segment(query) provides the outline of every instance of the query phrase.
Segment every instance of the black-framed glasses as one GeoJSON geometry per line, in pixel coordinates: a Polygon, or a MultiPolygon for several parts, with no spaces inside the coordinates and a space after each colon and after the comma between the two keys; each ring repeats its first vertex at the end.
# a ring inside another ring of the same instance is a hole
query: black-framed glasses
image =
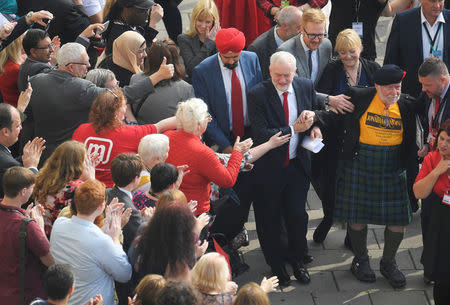
{"type": "Polygon", "coordinates": [[[316,39],[320,39],[319,40],[324,38],[327,37],[327,34],[323,33],[317,34],[312,34],[308,33],[303,27],[303,29],[305,33],[308,37],[308,38],[312,40],[318,38],[316,39]]]}
{"type": "Polygon", "coordinates": [[[40,49],[45,50],[45,49],[49,50],[54,48],[55,44],[53,42],[48,45],[44,47],[36,47],[33,49],[40,49]]]}
{"type": "Polygon", "coordinates": [[[111,89],[107,88],[106,87],[106,91],[110,93],[114,96],[115,100],[118,101],[119,99],[118,95],[114,93],[111,89]]]}

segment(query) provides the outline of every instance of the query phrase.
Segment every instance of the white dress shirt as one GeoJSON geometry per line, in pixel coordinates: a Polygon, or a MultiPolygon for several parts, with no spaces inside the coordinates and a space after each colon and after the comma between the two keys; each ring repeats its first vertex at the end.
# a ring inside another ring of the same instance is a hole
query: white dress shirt
{"type": "Polygon", "coordinates": [[[277,47],[277,48],[283,43],[285,42],[279,37],[279,35],[277,33],[278,26],[276,26],[274,30],[274,37],[277,47]]]}
{"type": "MultiPolygon", "coordinates": [[[[423,47],[423,60],[430,57],[435,57],[432,53],[430,56],[430,42],[427,34],[423,24],[426,26],[432,39],[434,38],[439,27],[440,23],[446,23],[442,13],[440,13],[435,23],[434,23],[432,27],[425,17],[421,7],[421,28],[423,47]]],[[[433,49],[441,52],[439,57],[442,61],[443,57],[444,41],[444,25],[442,25],[441,29],[434,44],[433,49]]]]}
{"type": "MultiPolygon", "coordinates": [[[[232,70],[225,67],[223,63],[219,54],[218,53],[219,64],[221,71],[223,79],[226,96],[228,107],[228,111],[230,122],[230,132],[233,127],[232,117],[233,119],[232,112],[232,95],[231,91],[232,87],[231,85],[232,77],[232,70]]],[[[238,66],[236,68],[236,73],[239,79],[241,85],[243,108],[244,126],[248,126],[247,107],[246,92],[246,88],[243,73],[238,62],[238,66]]]]}
{"type": "MultiPolygon", "coordinates": [[[[291,129],[291,137],[289,143],[289,159],[292,159],[296,157],[296,151],[298,144],[298,134],[295,134],[293,126],[296,121],[298,117],[298,112],[297,101],[294,90],[291,83],[286,91],[289,93],[288,96],[289,122],[289,125],[291,129]]],[[[283,106],[284,97],[283,94],[285,92],[276,89],[279,96],[281,103],[282,108],[283,106]]]]}
{"type": "MultiPolygon", "coordinates": [[[[318,64],[319,66],[318,59],[318,50],[316,49],[317,50],[313,50],[311,55],[312,63],[311,79],[313,82],[314,83],[317,77],[318,71],[318,64]]],[[[300,40],[302,44],[303,48],[305,52],[307,67],[308,65],[308,51],[310,50],[306,45],[303,39],[303,35],[301,34],[300,40]]]]}

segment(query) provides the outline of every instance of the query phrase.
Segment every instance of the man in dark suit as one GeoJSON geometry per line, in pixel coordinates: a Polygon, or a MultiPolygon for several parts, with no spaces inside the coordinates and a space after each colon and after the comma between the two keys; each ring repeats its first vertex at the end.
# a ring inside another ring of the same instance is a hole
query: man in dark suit
{"type": "MultiPolygon", "coordinates": [[[[124,153],[116,156],[111,163],[111,175],[115,185],[114,187],[106,190],[106,199],[108,206],[114,198],[117,198],[120,203],[123,203],[123,210],[129,215],[129,220],[126,225],[122,228],[123,234],[123,248],[126,254],[130,246],[137,234],[140,226],[145,222],[149,220],[153,212],[153,208],[147,208],[142,210],[142,217],[140,211],[135,208],[132,199],[132,190],[138,186],[139,182],[140,174],[144,167],[141,159],[138,155],[129,153],[124,153]]],[[[116,289],[119,300],[119,304],[128,304],[127,299],[132,291],[131,286],[127,283],[122,283],[116,282],[116,289]]]]}
{"type": "MultiPolygon", "coordinates": [[[[234,28],[220,29],[215,40],[218,52],[202,61],[193,71],[192,82],[196,96],[204,100],[208,106],[208,110],[212,117],[212,121],[208,125],[204,138],[209,146],[216,146],[219,152],[231,153],[236,137],[249,138],[249,117],[247,113],[247,93],[254,86],[262,81],[262,77],[257,55],[252,52],[242,51],[245,45],[245,38],[243,33],[234,28]]],[[[230,239],[240,232],[247,219],[252,198],[251,179],[251,173],[243,173],[239,176],[234,188],[240,200],[239,209],[234,213],[239,220],[240,228],[236,227],[227,237],[230,239]]]]}
{"type": "Polygon", "coordinates": [[[447,66],[450,62],[450,56],[449,52],[450,40],[450,10],[444,9],[444,0],[421,0],[422,7],[411,9],[397,14],[393,22],[391,32],[387,43],[384,64],[396,64],[407,72],[406,76],[402,83],[402,92],[417,97],[420,92],[420,85],[417,75],[417,71],[424,60],[430,57],[437,57],[443,61],[447,66]]]}
{"type": "MultiPolygon", "coordinates": [[[[14,166],[23,166],[28,168],[37,173],[37,169],[42,151],[46,148],[42,145],[46,142],[41,138],[36,138],[29,142],[24,146],[23,155],[16,159],[12,155],[8,147],[10,147],[18,141],[18,137],[22,127],[19,111],[11,105],[2,103],[0,106],[0,182],[2,181],[3,176],[7,169],[14,166]]],[[[0,197],[3,197],[3,193],[2,184],[0,183],[0,197]]]]}
{"type": "Polygon", "coordinates": [[[254,52],[258,55],[259,62],[264,80],[270,78],[269,68],[270,58],[271,55],[276,52],[277,48],[284,42],[300,33],[302,13],[296,6],[287,6],[279,11],[277,21],[277,26],[273,27],[269,30],[258,37],[253,42],[246,50],[254,52]]]}
{"type": "Polygon", "coordinates": [[[313,121],[310,110],[318,109],[317,100],[312,81],[304,78],[295,78],[296,68],[295,57],[287,52],[278,52],[272,55],[270,67],[271,80],[267,80],[255,86],[249,93],[248,97],[252,136],[256,145],[264,143],[272,136],[281,131],[283,135],[290,134],[291,138],[288,144],[272,150],[258,160],[254,169],[255,179],[254,183],[259,191],[255,199],[254,206],[258,235],[263,252],[274,274],[278,276],[281,285],[288,285],[290,280],[285,268],[285,257],[288,257],[288,262],[292,265],[296,279],[305,284],[310,282],[309,274],[304,265],[303,258],[307,250],[306,237],[308,216],[305,210],[305,204],[310,183],[310,154],[300,145],[306,136],[321,137],[320,129],[316,126],[311,128],[313,121]],[[288,253],[283,253],[280,236],[280,229],[282,217],[286,224],[288,239],[288,253]]]}

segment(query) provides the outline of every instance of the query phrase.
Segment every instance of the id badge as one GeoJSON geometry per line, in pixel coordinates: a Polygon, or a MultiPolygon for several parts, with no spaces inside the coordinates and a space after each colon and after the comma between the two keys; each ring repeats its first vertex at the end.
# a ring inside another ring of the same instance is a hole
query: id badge
{"type": "Polygon", "coordinates": [[[444,194],[444,196],[442,202],[444,204],[448,206],[450,206],[450,192],[448,189],[444,194]]]}
{"type": "Polygon", "coordinates": [[[352,29],[356,31],[355,32],[360,36],[361,39],[363,36],[363,22],[352,22],[352,29]]]}
{"type": "Polygon", "coordinates": [[[442,51],[440,50],[433,50],[433,56],[436,57],[442,57],[442,51]]]}
{"type": "Polygon", "coordinates": [[[280,7],[282,8],[286,7],[290,5],[289,0],[281,0],[280,7]]]}

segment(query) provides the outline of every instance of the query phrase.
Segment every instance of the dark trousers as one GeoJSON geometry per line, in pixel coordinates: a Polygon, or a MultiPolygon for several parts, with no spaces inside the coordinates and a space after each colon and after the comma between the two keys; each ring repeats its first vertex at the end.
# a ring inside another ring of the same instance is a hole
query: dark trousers
{"type": "Polygon", "coordinates": [[[255,188],[257,195],[254,204],[255,217],[258,236],[261,246],[267,262],[273,269],[284,264],[287,256],[289,261],[302,261],[304,253],[307,251],[306,236],[307,231],[308,215],[305,210],[305,205],[310,182],[308,178],[305,176],[299,160],[293,159],[286,168],[282,168],[282,174],[278,180],[268,178],[271,184],[257,185],[255,188]],[[288,248],[288,253],[284,253],[281,228],[282,218],[285,222],[287,232],[288,248]]]}
{"type": "Polygon", "coordinates": [[[442,284],[436,282],[433,289],[433,298],[434,296],[435,305],[446,305],[450,304],[450,285],[442,284]]]}
{"type": "Polygon", "coordinates": [[[166,29],[170,38],[177,44],[177,38],[182,32],[182,21],[180,12],[178,8],[178,4],[183,0],[155,0],[155,2],[161,5],[164,11],[163,21],[166,29]]]}

